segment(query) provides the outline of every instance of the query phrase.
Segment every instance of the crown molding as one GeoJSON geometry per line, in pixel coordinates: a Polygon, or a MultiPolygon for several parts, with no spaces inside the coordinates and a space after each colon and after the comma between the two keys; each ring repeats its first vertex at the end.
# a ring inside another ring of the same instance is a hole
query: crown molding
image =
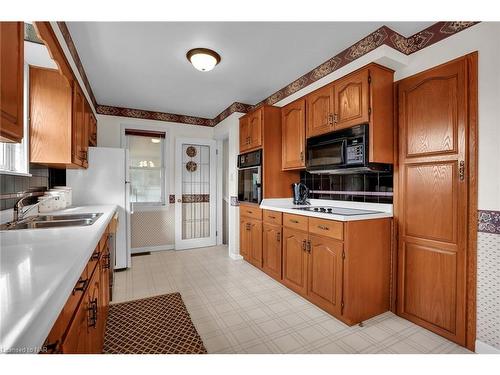
{"type": "Polygon", "coordinates": [[[382,45],[386,45],[406,55],[410,55],[474,25],[480,22],[470,21],[440,21],[409,37],[405,37],[386,26],[381,27],[339,53],[258,103],[253,105],[237,102],[233,103],[213,119],[170,113],[101,105],[97,104],[89,82],[68,28],[65,22],[57,22],[66,43],[98,114],[146,119],[212,127],[216,125],[233,113],[237,112],[246,113],[262,105],[272,105],[280,101],[320,79],[372,51],[382,45]]]}

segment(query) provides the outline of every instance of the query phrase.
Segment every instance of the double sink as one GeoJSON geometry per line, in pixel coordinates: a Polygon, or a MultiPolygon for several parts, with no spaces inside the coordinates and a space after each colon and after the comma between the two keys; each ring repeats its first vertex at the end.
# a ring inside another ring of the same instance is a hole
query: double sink
{"type": "Polygon", "coordinates": [[[42,215],[32,216],[17,222],[4,224],[0,226],[0,230],[12,230],[27,229],[50,228],[77,226],[88,226],[93,224],[103,213],[83,213],[81,214],[72,214],[50,215],[42,215]]]}

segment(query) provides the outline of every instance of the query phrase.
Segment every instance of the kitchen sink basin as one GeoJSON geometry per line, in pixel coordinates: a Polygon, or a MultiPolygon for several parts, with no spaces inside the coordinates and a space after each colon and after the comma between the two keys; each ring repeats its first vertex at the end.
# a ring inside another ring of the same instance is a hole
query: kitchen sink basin
{"type": "Polygon", "coordinates": [[[0,226],[0,230],[10,230],[31,229],[52,228],[78,226],[88,226],[93,224],[103,213],[86,213],[84,214],[52,215],[44,215],[32,216],[16,223],[5,224],[0,226]]]}

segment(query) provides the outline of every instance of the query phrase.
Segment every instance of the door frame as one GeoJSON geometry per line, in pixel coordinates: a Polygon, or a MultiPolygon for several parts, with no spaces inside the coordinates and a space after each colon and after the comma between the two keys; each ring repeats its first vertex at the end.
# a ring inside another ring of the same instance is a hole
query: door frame
{"type": "Polygon", "coordinates": [[[395,82],[393,86],[394,110],[394,152],[393,189],[394,193],[393,200],[393,228],[391,266],[392,275],[391,280],[391,289],[390,310],[397,315],[397,302],[396,304],[398,281],[398,251],[399,245],[398,241],[399,235],[398,230],[399,208],[399,116],[398,90],[400,81],[441,67],[452,62],[464,59],[466,60],[468,89],[467,94],[468,114],[467,159],[468,173],[467,220],[466,271],[466,331],[466,348],[475,351],[476,331],[477,263],[478,197],[478,51],[471,53],[419,72],[395,82]]]}
{"type": "Polygon", "coordinates": [[[218,177],[217,168],[217,141],[209,138],[176,138],[175,143],[175,199],[175,250],[181,250],[193,248],[212,246],[216,245],[217,238],[216,234],[217,230],[217,181],[218,177]],[[209,237],[184,240],[182,238],[182,148],[182,144],[189,144],[209,146],[210,148],[210,233],[209,237]]]}

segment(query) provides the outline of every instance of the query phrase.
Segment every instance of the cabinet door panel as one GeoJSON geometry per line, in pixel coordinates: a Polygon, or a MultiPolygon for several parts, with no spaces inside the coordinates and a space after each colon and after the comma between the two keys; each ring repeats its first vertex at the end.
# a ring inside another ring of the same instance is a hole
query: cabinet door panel
{"type": "Polygon", "coordinates": [[[263,109],[261,108],[250,115],[248,119],[249,133],[250,141],[248,149],[254,149],[262,146],[262,133],[263,113],[263,109]]]}
{"type": "Polygon", "coordinates": [[[331,116],[333,115],[333,85],[328,85],[310,94],[306,97],[307,115],[307,138],[329,132],[334,130],[331,116]]]}
{"type": "Polygon", "coordinates": [[[240,148],[240,152],[242,152],[246,151],[249,147],[250,138],[249,135],[249,127],[248,116],[245,116],[239,119],[239,136],[240,148]]]}
{"type": "Polygon", "coordinates": [[[305,100],[303,99],[292,103],[282,108],[282,169],[298,169],[305,168],[305,100]]]}
{"type": "Polygon", "coordinates": [[[0,22],[0,142],[21,142],[23,135],[23,110],[24,72],[24,26],[23,22],[0,22]]]}
{"type": "Polygon", "coordinates": [[[98,354],[102,353],[104,333],[103,331],[104,327],[102,320],[102,307],[100,276],[99,267],[97,267],[94,272],[89,287],[88,295],[89,309],[88,313],[89,325],[88,329],[89,341],[89,353],[94,353],[98,354]]]}
{"type": "Polygon", "coordinates": [[[264,224],[263,227],[263,270],[270,275],[275,278],[279,280],[281,279],[281,266],[282,260],[281,237],[281,227],[276,225],[264,224]]]}
{"type": "Polygon", "coordinates": [[[249,234],[250,238],[249,242],[250,248],[250,259],[251,263],[257,267],[262,268],[262,221],[249,220],[250,228],[250,232],[249,234]]]}
{"type": "Polygon", "coordinates": [[[74,83],[73,94],[73,113],[72,136],[72,156],[75,164],[82,166],[84,166],[84,154],[85,150],[82,146],[84,141],[83,139],[85,131],[85,119],[84,98],[82,93],[76,83],[74,83]]]}
{"type": "Polygon", "coordinates": [[[249,256],[249,224],[247,220],[243,218],[240,218],[240,255],[246,260],[248,260],[249,256]]]}
{"type": "Polygon", "coordinates": [[[369,74],[368,68],[362,71],[349,76],[335,82],[334,96],[335,106],[335,130],[369,122],[369,116],[368,112],[369,104],[369,86],[368,82],[369,74]]]}
{"type": "Polygon", "coordinates": [[[341,315],[342,283],[342,273],[343,265],[342,254],[343,246],[342,242],[324,237],[316,236],[310,236],[310,251],[308,263],[309,264],[308,281],[308,297],[310,300],[324,308],[331,313],[337,315],[341,315]]]}
{"type": "Polygon", "coordinates": [[[78,308],[75,316],[72,322],[62,345],[61,352],[67,354],[80,354],[89,353],[88,319],[89,300],[87,291],[84,296],[78,308]]]}
{"type": "Polygon", "coordinates": [[[306,295],[307,291],[307,254],[305,250],[305,245],[308,238],[308,233],[283,228],[283,257],[282,261],[283,283],[291,289],[302,295],[306,295]]]}

